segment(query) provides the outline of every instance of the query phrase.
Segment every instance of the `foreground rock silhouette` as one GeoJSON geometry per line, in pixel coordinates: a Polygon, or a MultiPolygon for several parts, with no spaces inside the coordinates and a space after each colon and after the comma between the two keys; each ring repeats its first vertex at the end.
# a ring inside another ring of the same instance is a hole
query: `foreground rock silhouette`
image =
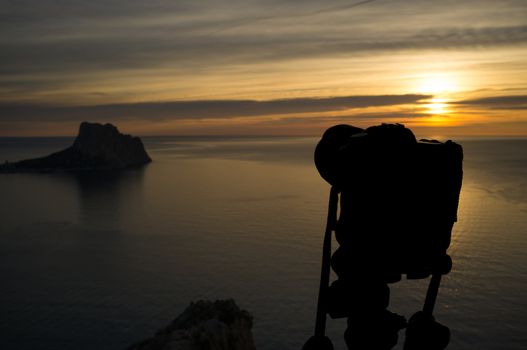
{"type": "Polygon", "coordinates": [[[151,162],[140,138],[120,133],[114,125],[84,122],[80,124],[79,133],[72,146],[44,157],[25,160],[13,163],[7,163],[0,166],[0,172],[42,172],[65,171],[106,170],[122,169],[140,166],[151,162]]]}
{"type": "Polygon", "coordinates": [[[201,300],[191,304],[167,327],[158,331],[153,337],[127,348],[127,350],[255,350],[251,329],[252,325],[252,316],[246,311],[239,308],[233,300],[227,300],[205,301],[201,300]]]}

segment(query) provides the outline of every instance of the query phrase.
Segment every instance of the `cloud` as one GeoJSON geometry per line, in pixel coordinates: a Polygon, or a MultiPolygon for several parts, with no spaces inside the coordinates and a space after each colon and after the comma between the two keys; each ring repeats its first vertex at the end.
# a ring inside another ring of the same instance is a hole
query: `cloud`
{"type": "MultiPolygon", "coordinates": [[[[263,94],[280,90],[287,92],[308,86],[326,94],[354,93],[366,84],[375,85],[376,79],[367,80],[367,75],[389,70],[393,79],[397,70],[383,67],[383,63],[393,62],[400,56],[401,65],[413,65],[412,60],[403,61],[407,52],[416,57],[432,51],[444,62],[450,61],[446,50],[485,50],[507,46],[521,51],[518,56],[523,57],[527,44],[527,2],[511,0],[504,3],[491,0],[475,0],[470,2],[448,1],[396,0],[392,1],[306,0],[300,4],[295,0],[210,0],[194,1],[134,0],[94,1],[69,0],[66,7],[63,0],[0,0],[0,101],[44,101],[48,103],[97,104],[159,99],[224,98],[242,93],[244,97],[261,98],[263,94]],[[87,94],[98,90],[106,95],[87,94]],[[340,67],[331,63],[335,61],[341,61],[340,67]]],[[[499,58],[484,60],[490,65],[514,56],[503,53],[499,58]]],[[[399,91],[383,89],[381,93],[399,91]]],[[[507,69],[511,69],[511,63],[505,62],[507,69]]],[[[481,56],[479,51],[475,55],[478,60],[481,56]]]]}
{"type": "Polygon", "coordinates": [[[247,100],[205,100],[116,104],[88,106],[52,106],[32,105],[0,104],[0,121],[18,121],[22,120],[33,121],[72,121],[110,119],[108,120],[131,119],[156,120],[177,120],[188,119],[192,120],[245,117],[285,114],[297,114],[317,112],[339,111],[356,108],[376,107],[401,105],[418,103],[431,97],[430,95],[412,94],[400,95],[343,96],[339,97],[278,99],[265,101],[247,100]]]}
{"type": "Polygon", "coordinates": [[[453,102],[453,104],[464,105],[475,107],[481,107],[493,109],[516,110],[520,110],[527,109],[527,95],[509,95],[505,96],[496,96],[465,100],[456,102],[453,102]]]}
{"type": "Polygon", "coordinates": [[[303,2],[300,8],[296,2],[286,1],[282,3],[251,1],[244,5],[233,3],[229,5],[206,1],[199,5],[183,1],[176,4],[159,1],[146,2],[134,1],[95,2],[71,1],[69,6],[62,6],[62,1],[26,1],[9,4],[0,16],[0,43],[2,47],[0,58],[0,74],[9,76],[33,73],[53,73],[72,74],[82,70],[92,71],[138,69],[147,67],[188,65],[233,64],[266,62],[270,60],[292,60],[310,57],[330,57],[360,53],[459,48],[478,48],[486,46],[527,44],[527,27],[524,21],[516,20],[513,14],[509,15],[509,21],[500,19],[514,10],[518,15],[527,11],[522,2],[512,2],[500,12],[501,16],[491,12],[494,8],[492,2],[480,1],[481,7],[488,6],[490,10],[474,9],[474,4],[450,4],[464,20],[460,22],[444,4],[423,3],[412,1],[387,3],[367,1],[337,1],[328,6],[316,1],[303,2]]]}
{"type": "MultiPolygon", "coordinates": [[[[305,12],[298,12],[287,15],[288,19],[294,19],[310,17],[321,14],[347,10],[374,2],[375,0],[365,0],[352,3],[343,4],[335,6],[326,7],[320,8],[305,12]]],[[[219,28],[209,34],[214,35],[226,31],[245,26],[259,22],[276,20],[280,16],[276,14],[271,15],[273,16],[259,16],[248,18],[241,19],[241,20],[228,23],[224,26],[219,28]]]]}
{"type": "Polygon", "coordinates": [[[404,120],[410,120],[418,118],[429,117],[430,114],[418,112],[404,111],[395,111],[390,113],[386,112],[359,113],[355,114],[319,116],[305,117],[285,117],[277,120],[265,121],[267,123],[284,124],[282,125],[291,124],[298,124],[318,122],[337,124],[338,123],[351,123],[366,122],[370,123],[374,121],[378,121],[389,120],[394,123],[400,122],[404,120]]]}
{"type": "Polygon", "coordinates": [[[40,40],[33,42],[29,39],[11,40],[0,40],[3,47],[0,59],[0,74],[7,76],[17,76],[30,73],[44,74],[57,72],[73,74],[83,70],[96,71],[139,69],[151,67],[194,67],[202,65],[219,64],[224,65],[284,61],[309,58],[333,57],[353,54],[382,53],[407,50],[462,49],[498,46],[527,45],[527,25],[515,26],[472,28],[433,28],[429,29],[400,31],[392,33],[379,33],[365,32],[361,35],[348,35],[348,30],[343,30],[336,33],[314,30],[308,28],[285,35],[279,31],[269,29],[262,35],[237,33],[226,36],[213,36],[187,35],[176,28],[138,28],[134,27],[114,30],[110,28],[98,34],[84,36],[80,34],[53,40],[40,40]]]}

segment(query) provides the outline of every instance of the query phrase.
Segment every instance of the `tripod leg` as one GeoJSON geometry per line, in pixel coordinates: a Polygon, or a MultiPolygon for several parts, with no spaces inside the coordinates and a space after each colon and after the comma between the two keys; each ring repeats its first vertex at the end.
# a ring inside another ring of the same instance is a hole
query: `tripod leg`
{"type": "Polygon", "coordinates": [[[440,285],[441,279],[441,274],[437,273],[432,275],[429,285],[423,309],[423,313],[428,314],[426,315],[432,316],[440,285]]]}
{"type": "Polygon", "coordinates": [[[432,315],[437,297],[441,279],[441,273],[432,274],[432,277],[428,289],[423,310],[416,313],[409,320],[406,332],[406,336],[404,350],[420,350],[424,349],[431,350],[443,350],[448,346],[450,339],[450,331],[448,327],[438,323],[432,315]]]}
{"type": "Polygon", "coordinates": [[[339,191],[333,186],[330,191],[330,196],[329,200],[327,221],[323,244],[322,262],[320,283],[316,317],[315,334],[303,345],[303,350],[333,350],[333,346],[330,339],[325,335],[327,306],[327,294],[329,282],[330,270],[331,248],[331,235],[336,223],[336,219],[338,202],[338,197],[339,191]]]}

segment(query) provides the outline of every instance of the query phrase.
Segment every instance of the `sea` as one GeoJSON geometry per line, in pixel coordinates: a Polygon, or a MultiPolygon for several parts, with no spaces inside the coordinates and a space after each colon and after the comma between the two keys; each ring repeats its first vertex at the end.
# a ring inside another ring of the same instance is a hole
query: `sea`
{"type": "MultiPolygon", "coordinates": [[[[0,350],[123,349],[152,335],[171,321],[193,301],[233,298],[239,306],[254,315],[253,335],[258,350],[298,350],[313,333],[320,271],[323,234],[326,217],[329,186],[317,173],[312,159],[317,137],[144,137],[143,141],[154,162],[142,168],[121,172],[0,174],[0,350]]],[[[436,320],[451,329],[450,350],[527,350],[527,139],[457,139],[464,149],[464,179],[457,222],[454,226],[449,253],[453,260],[453,271],[443,277],[434,313],[436,320]]],[[[0,161],[13,161],[45,155],[71,145],[73,138],[0,138],[0,161]]],[[[428,280],[403,280],[391,286],[390,310],[408,317],[423,307],[428,280]]],[[[328,318],[327,333],[337,349],[347,349],[343,340],[346,320],[328,318]]],[[[401,331],[396,349],[402,349],[405,333],[401,331]]]]}

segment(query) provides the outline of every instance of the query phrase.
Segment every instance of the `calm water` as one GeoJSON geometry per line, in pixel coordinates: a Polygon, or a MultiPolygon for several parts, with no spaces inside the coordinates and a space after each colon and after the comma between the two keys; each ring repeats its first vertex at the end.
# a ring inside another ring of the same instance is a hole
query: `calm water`
{"type": "MultiPolygon", "coordinates": [[[[190,301],[198,299],[232,298],[255,316],[254,335],[259,350],[300,349],[313,328],[328,187],[320,178],[312,163],[312,153],[317,140],[313,138],[144,138],[154,162],[143,169],[124,173],[62,174],[0,174],[0,349],[119,349],[148,336],[180,313],[190,301]]],[[[450,253],[454,260],[454,269],[443,281],[436,309],[436,318],[451,328],[452,338],[449,349],[527,349],[527,140],[489,141],[462,141],[465,151],[465,177],[458,222],[455,226],[450,253]]],[[[72,139],[0,139],[0,160],[14,160],[46,154],[71,144],[72,139]]],[[[428,281],[404,281],[392,286],[391,309],[408,317],[422,306],[428,281]]],[[[342,339],[345,320],[329,320],[328,331],[338,349],[345,349],[342,339]]]]}

